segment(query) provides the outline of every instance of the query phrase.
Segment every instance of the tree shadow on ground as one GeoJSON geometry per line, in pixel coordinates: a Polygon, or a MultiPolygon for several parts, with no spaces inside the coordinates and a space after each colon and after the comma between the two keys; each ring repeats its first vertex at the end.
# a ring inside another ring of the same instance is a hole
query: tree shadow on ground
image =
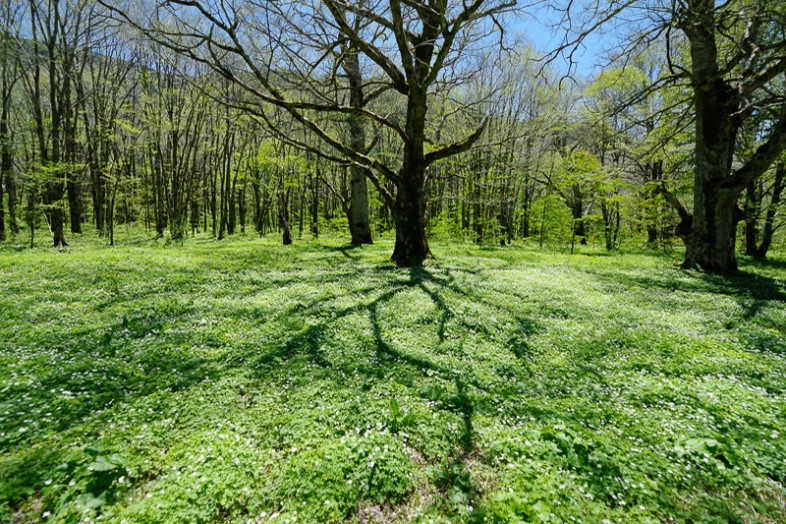
{"type": "MultiPolygon", "coordinates": [[[[766,308],[774,306],[780,308],[786,306],[786,281],[750,272],[742,271],[728,275],[720,275],[675,269],[656,277],[621,272],[590,270],[582,270],[597,280],[614,287],[621,284],[628,289],[660,290],[667,293],[704,294],[717,295],[734,299],[742,312],[726,323],[726,329],[737,331],[736,327],[744,324],[750,328],[739,333],[740,339],[758,350],[782,353],[782,337],[786,335],[786,327],[775,322],[767,315],[761,314],[766,308]],[[750,329],[751,325],[758,326],[762,329],[754,330],[750,329]]],[[[664,294],[662,299],[668,303],[668,294],[664,294]]]]}
{"type": "MultiPolygon", "coordinates": [[[[505,392],[500,390],[501,379],[493,384],[469,371],[455,369],[431,354],[409,351],[398,346],[386,330],[385,308],[404,292],[418,291],[428,298],[434,306],[434,329],[438,346],[446,343],[448,326],[453,322],[464,332],[483,338],[491,335],[474,319],[457,313],[451,304],[451,297],[471,301],[499,314],[503,313],[514,318],[514,324],[521,333],[519,337],[509,337],[503,342],[522,369],[529,373],[529,348],[526,338],[539,330],[536,322],[493,302],[477,290],[461,284],[454,269],[442,268],[431,269],[425,268],[394,269],[376,268],[357,269],[357,280],[362,281],[374,273],[386,275],[386,288],[376,296],[367,296],[377,289],[371,286],[352,291],[359,300],[348,306],[330,307],[339,295],[331,294],[291,308],[280,314],[276,322],[288,321],[295,325],[299,319],[303,325],[286,339],[260,354],[248,347],[240,361],[261,381],[266,381],[271,366],[286,366],[288,362],[303,358],[309,363],[330,372],[331,377],[362,375],[364,383],[386,381],[395,376],[417,376],[430,385],[416,394],[433,403],[434,408],[458,415],[462,422],[455,441],[460,443],[451,460],[453,465],[460,463],[465,470],[475,450],[475,435],[473,420],[477,413],[486,411],[489,400],[505,392]],[[343,329],[344,320],[351,316],[363,317],[371,329],[372,357],[361,363],[346,355],[325,353],[323,346],[326,338],[343,329]]],[[[511,292],[511,297],[521,298],[511,292]]]]}

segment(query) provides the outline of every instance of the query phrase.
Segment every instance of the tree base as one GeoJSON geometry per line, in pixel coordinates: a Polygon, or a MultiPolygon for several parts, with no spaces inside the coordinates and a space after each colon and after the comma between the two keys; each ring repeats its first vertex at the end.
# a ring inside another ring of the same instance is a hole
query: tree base
{"type": "Polygon", "coordinates": [[[370,231],[365,234],[361,235],[353,235],[350,244],[354,246],[367,245],[373,245],[373,241],[370,231]]]}
{"type": "Polygon", "coordinates": [[[427,258],[434,258],[433,254],[430,252],[424,236],[423,240],[414,245],[410,244],[408,245],[400,246],[398,240],[390,261],[395,263],[398,267],[420,267],[427,258]]]}

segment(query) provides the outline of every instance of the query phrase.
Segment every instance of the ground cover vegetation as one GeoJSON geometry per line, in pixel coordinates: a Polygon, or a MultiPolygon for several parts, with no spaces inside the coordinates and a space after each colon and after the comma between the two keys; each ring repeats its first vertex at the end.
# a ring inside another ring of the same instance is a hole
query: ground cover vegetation
{"type": "Polygon", "coordinates": [[[471,243],[435,242],[442,256],[419,268],[398,268],[387,259],[394,240],[382,236],[374,246],[353,247],[336,238],[287,246],[249,234],[218,242],[206,234],[178,245],[130,231],[114,249],[91,232],[64,249],[12,247],[0,248],[0,520],[7,522],[384,522],[783,522],[786,517],[786,355],[784,259],[763,263],[744,258],[743,272],[729,278],[676,268],[681,253],[607,254],[602,247],[580,247],[578,253],[540,251],[533,247],[479,247],[471,243]]]}

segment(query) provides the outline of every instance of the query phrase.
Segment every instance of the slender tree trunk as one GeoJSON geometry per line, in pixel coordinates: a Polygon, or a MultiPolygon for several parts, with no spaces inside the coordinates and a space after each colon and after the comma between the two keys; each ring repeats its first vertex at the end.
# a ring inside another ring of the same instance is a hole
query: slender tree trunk
{"type": "Polygon", "coordinates": [[[30,193],[27,198],[28,202],[26,219],[30,232],[30,238],[29,247],[32,249],[35,245],[35,234],[37,219],[37,205],[35,193],[30,193]]]}
{"type": "Polygon", "coordinates": [[[746,189],[746,196],[744,208],[745,236],[745,254],[749,256],[755,256],[758,250],[758,240],[759,230],[758,226],[762,195],[759,181],[754,181],[749,183],[746,189]]]}
{"type": "MultiPolygon", "coordinates": [[[[251,182],[253,191],[254,213],[254,226],[257,233],[261,236],[263,233],[263,220],[262,197],[260,185],[255,177],[251,182]]],[[[253,176],[258,177],[256,173],[253,176]]]]}
{"type": "Polygon", "coordinates": [[[192,233],[192,237],[196,235],[199,226],[200,216],[199,204],[198,200],[195,196],[191,201],[190,208],[190,220],[192,233]]]}
{"type": "Polygon", "coordinates": [[[305,186],[299,188],[300,190],[299,206],[298,213],[298,238],[302,239],[303,232],[305,223],[306,199],[306,190],[305,186]]]}
{"type": "MultiPolygon", "coordinates": [[[[77,179],[76,165],[77,155],[76,123],[70,121],[74,116],[69,109],[65,128],[64,130],[66,134],[65,143],[65,150],[66,162],[68,163],[66,181],[66,190],[69,207],[70,228],[72,233],[77,234],[82,234],[82,228],[83,208],[80,190],[80,185],[77,179]]],[[[65,102],[70,103],[70,95],[65,102]]]]}
{"type": "Polygon", "coordinates": [[[214,172],[210,178],[210,187],[209,204],[211,219],[211,229],[213,237],[217,237],[217,197],[216,176],[214,172]]]}
{"type": "Polygon", "coordinates": [[[608,205],[604,202],[605,203],[601,203],[601,210],[604,222],[604,233],[605,247],[607,251],[613,250],[613,230],[613,219],[612,212],[608,205]]]}
{"type": "MultiPolygon", "coordinates": [[[[311,220],[311,231],[315,239],[319,237],[319,191],[318,184],[319,176],[314,176],[312,173],[311,180],[311,191],[312,195],[310,208],[311,220]]],[[[317,167],[317,171],[321,168],[317,167]]]]}
{"type": "MultiPolygon", "coordinates": [[[[11,139],[9,131],[10,107],[10,88],[8,84],[7,76],[8,72],[4,70],[2,73],[2,88],[0,92],[2,106],[0,109],[0,241],[6,241],[6,236],[4,210],[4,192],[3,187],[4,183],[12,178],[13,161],[11,149],[11,139]]],[[[0,45],[3,45],[3,67],[7,65],[6,49],[7,43],[5,34],[2,34],[3,40],[0,45]]],[[[9,209],[12,205],[10,191],[9,192],[9,209]]]]}
{"type": "Polygon", "coordinates": [[[586,232],[586,226],[583,205],[583,197],[578,190],[574,190],[573,201],[572,200],[571,210],[573,221],[573,230],[572,235],[573,239],[578,238],[580,239],[580,245],[587,245],[586,232]]]}
{"type": "Polygon", "coordinates": [[[4,170],[0,169],[0,242],[4,242],[6,239],[5,221],[4,212],[4,194],[3,190],[2,177],[3,171],[4,170]]]}
{"type": "Polygon", "coordinates": [[[115,217],[114,219],[116,196],[119,184],[116,180],[113,184],[107,203],[105,220],[105,224],[108,230],[110,246],[115,246],[115,240],[114,235],[115,229],[115,217]]]}
{"type": "Polygon", "coordinates": [[[279,197],[279,207],[278,212],[279,224],[282,231],[282,240],[284,245],[291,245],[293,241],[289,219],[289,203],[291,192],[291,188],[287,188],[286,192],[282,192],[279,197]]]}
{"type": "Polygon", "coordinates": [[[246,191],[245,181],[243,185],[237,192],[238,206],[238,214],[241,234],[245,234],[246,230],[247,212],[246,191]]]}
{"type": "Polygon", "coordinates": [[[14,235],[18,234],[19,228],[17,218],[17,205],[16,182],[14,175],[13,170],[10,170],[5,173],[5,178],[8,207],[8,223],[10,232],[14,235]]]}
{"type": "Polygon", "coordinates": [[[0,241],[6,241],[6,235],[4,211],[4,199],[3,182],[11,177],[13,165],[10,146],[9,142],[10,138],[8,131],[7,112],[6,107],[2,108],[2,116],[0,116],[0,241]]]}
{"type": "Polygon", "coordinates": [[[777,208],[781,201],[782,196],[786,183],[786,164],[779,163],[776,169],[776,173],[769,205],[766,214],[761,236],[761,242],[753,256],[757,259],[761,260],[765,258],[772,242],[774,230],[774,222],[777,212],[777,208]]]}

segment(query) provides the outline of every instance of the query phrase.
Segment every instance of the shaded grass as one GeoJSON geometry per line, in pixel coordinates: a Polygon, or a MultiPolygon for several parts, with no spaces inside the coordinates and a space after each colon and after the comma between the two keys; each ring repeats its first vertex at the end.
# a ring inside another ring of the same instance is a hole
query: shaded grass
{"type": "Polygon", "coordinates": [[[121,522],[329,522],[374,520],[476,522],[604,522],[785,522],[786,443],[781,433],[786,421],[786,291],[782,264],[747,263],[739,276],[722,278],[678,270],[662,255],[569,256],[518,248],[478,248],[458,243],[434,246],[440,257],[420,269],[397,269],[386,262],[390,244],[352,249],[332,240],[285,248],[271,241],[241,238],[219,243],[202,237],[174,247],[148,241],[110,250],[85,238],[66,251],[0,249],[0,521],[75,521],[86,517],[121,522]]]}

